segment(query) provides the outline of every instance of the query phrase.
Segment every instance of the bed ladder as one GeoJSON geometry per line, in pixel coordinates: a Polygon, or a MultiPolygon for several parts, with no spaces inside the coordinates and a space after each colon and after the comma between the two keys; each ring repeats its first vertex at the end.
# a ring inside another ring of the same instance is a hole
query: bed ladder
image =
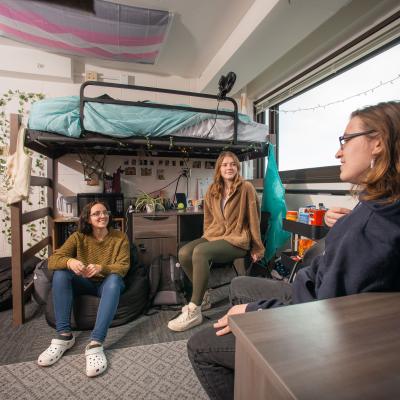
{"type": "MultiPolygon", "coordinates": [[[[22,201],[10,205],[11,219],[12,277],[12,296],[13,302],[12,317],[14,326],[19,326],[25,322],[25,295],[31,288],[33,281],[24,288],[24,276],[23,263],[49,244],[49,254],[51,254],[52,248],[51,234],[53,226],[53,160],[48,158],[47,163],[47,178],[35,176],[31,176],[31,186],[47,186],[47,202],[48,206],[31,212],[22,213],[22,201]],[[48,236],[24,252],[22,227],[23,225],[44,217],[48,217],[48,236]]],[[[17,114],[10,114],[10,154],[14,153],[16,149],[16,145],[20,124],[20,116],[17,114]]]]}

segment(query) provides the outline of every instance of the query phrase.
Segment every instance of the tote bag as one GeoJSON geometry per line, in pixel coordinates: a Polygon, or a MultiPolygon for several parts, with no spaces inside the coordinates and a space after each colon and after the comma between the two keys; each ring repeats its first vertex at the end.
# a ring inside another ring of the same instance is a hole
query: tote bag
{"type": "Polygon", "coordinates": [[[31,169],[32,165],[32,158],[26,154],[24,147],[25,127],[22,125],[18,133],[16,148],[15,152],[7,157],[5,172],[0,187],[0,201],[1,201],[9,205],[18,202],[27,198],[29,193],[31,169]]]}

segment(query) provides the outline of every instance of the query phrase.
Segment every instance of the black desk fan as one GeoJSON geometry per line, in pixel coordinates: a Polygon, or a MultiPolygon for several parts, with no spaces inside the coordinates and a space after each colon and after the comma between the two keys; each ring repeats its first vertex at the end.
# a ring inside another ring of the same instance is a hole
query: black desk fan
{"type": "Polygon", "coordinates": [[[236,74],[233,72],[229,72],[226,76],[222,75],[219,81],[218,86],[219,88],[218,99],[221,100],[225,99],[226,95],[229,93],[233,86],[236,80],[236,74]]]}

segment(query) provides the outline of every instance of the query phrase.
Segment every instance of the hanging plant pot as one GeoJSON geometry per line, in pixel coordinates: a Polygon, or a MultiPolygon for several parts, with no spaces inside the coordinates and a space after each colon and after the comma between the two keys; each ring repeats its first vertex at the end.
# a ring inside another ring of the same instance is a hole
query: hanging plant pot
{"type": "Polygon", "coordinates": [[[145,208],[147,213],[153,213],[155,210],[154,204],[146,204],[145,208]]]}

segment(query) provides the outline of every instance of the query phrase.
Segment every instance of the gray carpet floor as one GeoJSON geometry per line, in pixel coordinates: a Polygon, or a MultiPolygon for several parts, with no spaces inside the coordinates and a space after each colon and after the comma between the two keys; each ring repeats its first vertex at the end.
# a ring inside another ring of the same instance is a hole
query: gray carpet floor
{"type": "Polygon", "coordinates": [[[75,399],[89,400],[102,399],[136,399],[151,400],[155,399],[182,400],[200,400],[208,398],[197,379],[191,367],[186,354],[186,340],[172,342],[110,350],[106,352],[109,364],[108,370],[104,374],[94,378],[87,378],[85,374],[85,358],[83,354],[75,355],[66,355],[53,366],[45,368],[37,366],[35,361],[11,364],[0,366],[0,398],[10,400],[35,400],[44,399],[48,400],[75,399]]]}
{"type": "MultiPolygon", "coordinates": [[[[127,347],[184,340],[189,338],[193,333],[208,326],[225,313],[229,306],[228,297],[228,286],[211,291],[212,309],[203,313],[206,317],[203,324],[185,332],[172,332],[167,327],[168,322],[178,311],[160,311],[150,316],[142,316],[135,320],[122,326],[109,329],[105,345],[105,349],[118,349],[127,347]]],[[[48,347],[55,334],[55,330],[46,323],[43,306],[42,308],[32,301],[25,305],[26,323],[19,327],[13,327],[11,310],[0,312],[0,365],[36,360],[39,354],[48,347]]],[[[90,331],[75,332],[76,338],[76,344],[69,354],[82,354],[89,339],[90,331]]]]}

